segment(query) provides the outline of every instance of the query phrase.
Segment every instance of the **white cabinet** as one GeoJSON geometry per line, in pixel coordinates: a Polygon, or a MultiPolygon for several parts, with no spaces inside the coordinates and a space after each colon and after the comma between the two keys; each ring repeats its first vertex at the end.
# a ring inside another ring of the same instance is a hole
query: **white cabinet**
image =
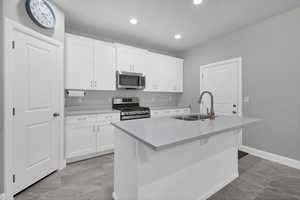
{"type": "Polygon", "coordinates": [[[181,115],[190,114],[191,112],[190,108],[177,108],[173,109],[168,109],[154,110],[152,111],[151,109],[151,117],[160,117],[176,115],[181,115]]]}
{"type": "Polygon", "coordinates": [[[95,88],[93,89],[100,90],[115,90],[116,88],[115,73],[115,49],[113,45],[109,43],[99,42],[101,41],[95,41],[94,46],[94,72],[95,88]]]}
{"type": "Polygon", "coordinates": [[[99,41],[83,37],[72,35],[67,33],[65,39],[66,43],[65,47],[66,55],[66,89],[89,90],[115,90],[115,49],[113,44],[99,41]]]}
{"type": "Polygon", "coordinates": [[[107,123],[103,123],[97,127],[99,127],[98,131],[99,130],[97,137],[97,151],[102,152],[100,151],[105,151],[112,150],[114,147],[114,128],[111,124],[110,122],[105,122],[107,123]]]}
{"type": "Polygon", "coordinates": [[[122,71],[132,72],[145,74],[145,70],[147,69],[148,63],[148,51],[146,50],[128,46],[123,45],[119,44],[115,44],[116,50],[116,66],[117,70],[122,71]]]}
{"type": "Polygon", "coordinates": [[[146,91],[155,92],[183,92],[183,60],[178,58],[173,57],[155,53],[150,52],[148,57],[149,57],[150,64],[148,68],[146,70],[146,91]]]}
{"type": "Polygon", "coordinates": [[[93,89],[93,85],[92,80],[93,82],[94,60],[93,62],[94,56],[93,41],[87,38],[80,37],[68,35],[66,35],[65,42],[65,60],[66,72],[65,70],[66,76],[66,89],[77,89],[88,90],[93,89]]]}
{"type": "Polygon", "coordinates": [[[90,155],[98,155],[102,153],[106,153],[113,150],[114,144],[114,128],[110,122],[115,122],[120,120],[120,113],[110,113],[108,114],[89,115],[81,116],[71,116],[66,118],[66,155],[67,161],[71,160],[72,162],[74,159],[77,161],[90,155]]]}
{"type": "Polygon", "coordinates": [[[67,34],[66,35],[66,46],[65,44],[66,57],[65,61],[66,65],[66,89],[85,90],[116,90],[116,70],[146,74],[146,87],[145,91],[152,92],[174,92],[178,93],[183,92],[183,59],[181,59],[165,55],[150,52],[146,50],[120,44],[115,44],[99,41],[93,39],[67,34]]]}
{"type": "Polygon", "coordinates": [[[96,135],[94,124],[95,118],[90,116],[79,116],[81,117],[72,118],[68,120],[67,119],[66,128],[66,157],[69,158],[81,156],[94,153],[96,152],[97,133],[96,135]]]}

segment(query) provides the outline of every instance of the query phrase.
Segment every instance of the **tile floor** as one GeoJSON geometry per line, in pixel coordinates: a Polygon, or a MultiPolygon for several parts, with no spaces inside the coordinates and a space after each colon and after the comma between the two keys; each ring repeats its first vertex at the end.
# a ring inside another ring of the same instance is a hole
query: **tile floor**
{"type": "MultiPolygon", "coordinates": [[[[112,200],[111,196],[113,189],[113,155],[106,155],[106,156],[75,163],[70,165],[65,169],[49,176],[16,196],[16,200],[112,200]]],[[[239,167],[240,177],[210,198],[209,200],[300,200],[300,170],[294,169],[268,161],[249,155],[239,160],[239,167]]]]}

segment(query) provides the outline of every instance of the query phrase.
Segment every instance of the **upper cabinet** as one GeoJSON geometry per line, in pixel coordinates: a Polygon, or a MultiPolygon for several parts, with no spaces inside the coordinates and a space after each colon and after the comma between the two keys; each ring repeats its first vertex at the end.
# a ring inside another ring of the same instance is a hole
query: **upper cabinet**
{"type": "Polygon", "coordinates": [[[66,71],[65,69],[66,78],[65,76],[66,84],[65,82],[66,89],[76,89],[89,90],[93,89],[94,84],[93,80],[94,62],[94,53],[93,40],[86,38],[75,36],[67,34],[65,40],[65,61],[66,71]]]}
{"type": "Polygon", "coordinates": [[[149,58],[149,63],[150,63],[146,71],[146,91],[155,92],[183,92],[183,59],[173,57],[155,53],[150,52],[148,56],[149,58]]]}
{"type": "Polygon", "coordinates": [[[73,35],[67,34],[65,39],[66,43],[65,47],[66,55],[66,89],[94,90],[115,90],[115,50],[114,45],[110,43],[102,42],[87,38],[73,35]]]}
{"type": "Polygon", "coordinates": [[[96,90],[115,90],[116,88],[116,83],[115,79],[116,75],[115,70],[116,72],[115,65],[115,49],[113,45],[113,44],[96,41],[94,44],[94,78],[96,86],[96,90]]]}
{"type": "Polygon", "coordinates": [[[66,83],[66,89],[83,90],[116,90],[116,70],[130,72],[141,73],[146,76],[146,92],[174,92],[178,93],[183,92],[183,59],[173,57],[156,53],[150,52],[146,50],[120,44],[116,44],[99,41],[84,37],[68,34],[66,33],[65,44],[66,83]]]}
{"type": "Polygon", "coordinates": [[[122,71],[140,73],[144,73],[146,68],[148,67],[148,59],[147,61],[148,51],[146,50],[137,48],[124,45],[120,44],[115,44],[116,50],[116,66],[117,70],[122,71]]]}

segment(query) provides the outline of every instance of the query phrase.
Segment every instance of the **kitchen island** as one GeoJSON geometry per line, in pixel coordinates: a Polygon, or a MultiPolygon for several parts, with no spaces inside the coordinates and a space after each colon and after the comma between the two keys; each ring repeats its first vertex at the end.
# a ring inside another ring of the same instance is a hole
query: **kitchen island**
{"type": "Polygon", "coordinates": [[[238,139],[239,128],[257,121],[256,119],[225,116],[219,116],[214,120],[208,120],[188,121],[180,120],[170,117],[156,118],[117,122],[112,124],[115,126],[115,145],[114,168],[114,192],[113,196],[115,200],[199,200],[206,199],[238,177],[238,139]]]}

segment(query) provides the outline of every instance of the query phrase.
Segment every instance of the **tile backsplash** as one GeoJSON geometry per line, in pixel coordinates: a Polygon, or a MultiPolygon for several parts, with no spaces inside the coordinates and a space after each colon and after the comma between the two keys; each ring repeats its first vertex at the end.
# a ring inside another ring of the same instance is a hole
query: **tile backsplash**
{"type": "Polygon", "coordinates": [[[149,106],[147,107],[156,106],[176,106],[178,103],[179,94],[169,93],[152,93],[137,91],[123,90],[125,91],[87,91],[85,97],[70,97],[66,96],[65,101],[65,107],[71,110],[100,109],[110,109],[112,106],[112,97],[140,97],[140,104],[143,106],[149,106]]]}

